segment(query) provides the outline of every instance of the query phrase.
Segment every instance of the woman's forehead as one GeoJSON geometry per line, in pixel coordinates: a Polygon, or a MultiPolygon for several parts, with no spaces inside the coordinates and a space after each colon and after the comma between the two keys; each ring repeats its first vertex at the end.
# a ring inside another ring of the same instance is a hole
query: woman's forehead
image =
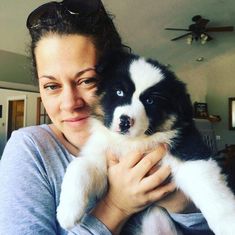
{"type": "Polygon", "coordinates": [[[75,56],[80,57],[86,59],[92,57],[97,57],[97,50],[93,42],[90,37],[72,34],[67,35],[49,34],[48,35],[39,40],[35,49],[35,55],[42,54],[43,52],[46,56],[56,52],[56,56],[66,56],[77,55],[75,56]]]}
{"type": "Polygon", "coordinates": [[[46,71],[54,70],[63,70],[75,68],[77,72],[89,69],[94,67],[97,63],[97,51],[92,41],[89,37],[79,36],[75,35],[61,36],[56,35],[51,35],[40,40],[35,51],[37,70],[48,70],[46,71]]]}

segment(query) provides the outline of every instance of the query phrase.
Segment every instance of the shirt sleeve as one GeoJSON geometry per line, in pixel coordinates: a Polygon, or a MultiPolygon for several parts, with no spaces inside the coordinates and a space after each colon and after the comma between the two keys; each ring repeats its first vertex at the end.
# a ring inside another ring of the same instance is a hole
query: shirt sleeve
{"type": "Polygon", "coordinates": [[[112,235],[110,231],[108,230],[106,226],[95,217],[91,215],[87,214],[82,218],[82,219],[81,223],[71,230],[69,234],[89,235],[112,235]]]}
{"type": "Polygon", "coordinates": [[[56,210],[55,193],[49,179],[42,159],[40,155],[39,147],[35,144],[35,140],[29,135],[19,131],[15,131],[12,135],[5,148],[0,164],[0,233],[10,235],[20,234],[21,235],[41,234],[46,235],[63,235],[67,234],[90,235],[111,235],[108,229],[97,219],[90,215],[84,216],[82,222],[69,232],[62,229],[59,225],[56,219],[56,210]]]}
{"type": "Polygon", "coordinates": [[[34,147],[33,141],[29,136],[25,135],[21,132],[14,132],[11,137],[6,146],[1,160],[0,171],[0,230],[2,234],[56,234],[56,229],[57,227],[55,218],[53,214],[55,208],[54,195],[49,183],[42,163],[39,157],[36,146],[34,147]]]}
{"type": "Polygon", "coordinates": [[[179,227],[183,234],[190,235],[214,235],[214,234],[210,229],[207,222],[202,214],[203,213],[197,213],[179,214],[171,213],[170,215],[175,223],[179,227]]]}

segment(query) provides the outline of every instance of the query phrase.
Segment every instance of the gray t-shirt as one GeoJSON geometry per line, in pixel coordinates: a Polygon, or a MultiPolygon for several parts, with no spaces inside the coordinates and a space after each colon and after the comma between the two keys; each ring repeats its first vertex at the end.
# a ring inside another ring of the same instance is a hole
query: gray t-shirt
{"type": "MultiPolygon", "coordinates": [[[[37,234],[60,235],[70,234],[89,235],[112,235],[106,226],[97,219],[88,213],[83,218],[80,224],[79,224],[69,232],[62,229],[59,225],[56,219],[56,209],[59,202],[59,198],[62,180],[67,166],[72,161],[73,157],[57,139],[47,125],[29,127],[14,131],[5,148],[0,164],[0,234],[15,235],[37,234]]],[[[175,220],[183,224],[187,227],[192,227],[193,229],[206,231],[208,227],[201,213],[189,215],[172,215],[175,220]]]]}

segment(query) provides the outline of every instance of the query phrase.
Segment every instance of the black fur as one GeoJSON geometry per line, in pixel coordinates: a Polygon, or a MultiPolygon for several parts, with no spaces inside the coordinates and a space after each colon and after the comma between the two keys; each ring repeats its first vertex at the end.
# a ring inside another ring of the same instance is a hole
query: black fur
{"type": "MultiPolygon", "coordinates": [[[[178,80],[174,73],[169,70],[163,65],[156,60],[148,59],[146,62],[161,70],[162,74],[164,75],[164,79],[141,93],[139,99],[144,105],[150,124],[148,130],[146,130],[146,135],[151,135],[157,132],[170,131],[167,129],[162,129],[163,122],[172,115],[176,115],[176,120],[172,128],[178,130],[178,135],[172,140],[172,144],[170,147],[170,152],[177,157],[183,160],[188,160],[209,159],[211,156],[211,152],[204,143],[201,136],[194,125],[193,116],[193,108],[190,100],[190,96],[187,93],[185,85],[182,81],[178,80]]],[[[130,104],[132,96],[135,91],[135,85],[131,79],[129,69],[131,62],[140,58],[136,55],[125,53],[118,53],[114,52],[106,55],[97,67],[97,71],[101,76],[101,81],[96,92],[99,97],[102,93],[101,105],[105,114],[104,119],[105,126],[109,127],[110,124],[113,118],[113,112],[116,107],[126,104],[130,104]],[[119,97],[115,94],[119,89],[124,91],[125,95],[124,97],[119,97]]]]}

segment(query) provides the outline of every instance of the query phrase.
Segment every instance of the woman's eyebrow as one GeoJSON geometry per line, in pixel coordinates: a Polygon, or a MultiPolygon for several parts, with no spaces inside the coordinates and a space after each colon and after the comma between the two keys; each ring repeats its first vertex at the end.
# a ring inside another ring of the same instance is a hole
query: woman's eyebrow
{"type": "Polygon", "coordinates": [[[89,71],[95,71],[95,67],[89,67],[87,68],[86,68],[76,73],[76,77],[78,77],[85,73],[89,71]]]}
{"type": "Polygon", "coordinates": [[[38,79],[42,78],[46,78],[52,80],[56,80],[55,77],[48,75],[40,75],[42,76],[38,77],[38,79]]]}
{"type": "MultiPolygon", "coordinates": [[[[75,76],[76,77],[78,77],[85,73],[89,71],[95,71],[95,67],[90,67],[83,69],[76,73],[75,76]]],[[[37,79],[43,78],[47,78],[51,80],[56,80],[56,78],[50,75],[42,75],[37,79]]]]}

